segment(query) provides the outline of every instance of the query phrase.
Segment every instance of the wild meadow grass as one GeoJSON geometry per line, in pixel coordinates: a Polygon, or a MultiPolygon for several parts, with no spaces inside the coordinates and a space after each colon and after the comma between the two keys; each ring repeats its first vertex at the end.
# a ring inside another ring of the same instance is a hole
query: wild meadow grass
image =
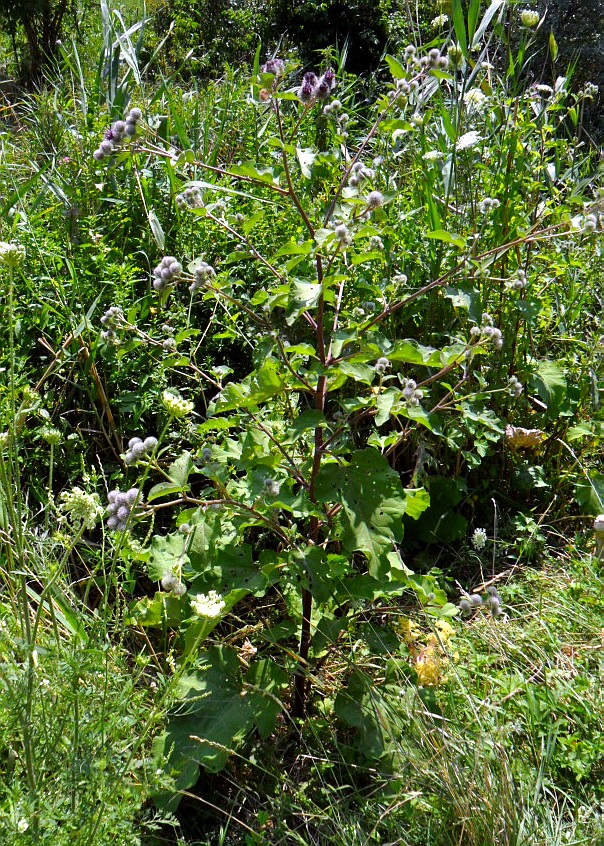
{"type": "Polygon", "coordinates": [[[162,41],[147,49],[144,27],[103,6],[95,63],[74,44],[65,44],[44,89],[11,105],[1,141],[2,384],[0,398],[0,758],[0,833],[7,844],[402,844],[406,846],[549,846],[604,843],[602,695],[602,474],[601,162],[581,123],[582,109],[598,95],[591,87],[575,90],[571,72],[528,85],[522,70],[541,19],[524,15],[514,39],[506,37],[507,3],[457,3],[430,43],[396,47],[385,58],[385,70],[366,84],[347,74],[343,54],[302,69],[294,57],[268,57],[202,88],[161,74],[162,41]]]}

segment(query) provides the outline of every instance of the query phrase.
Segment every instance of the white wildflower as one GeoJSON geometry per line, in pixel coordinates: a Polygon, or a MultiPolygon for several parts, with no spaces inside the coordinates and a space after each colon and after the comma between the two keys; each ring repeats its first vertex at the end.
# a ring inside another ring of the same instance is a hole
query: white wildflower
{"type": "Polygon", "coordinates": [[[487,534],[485,528],[476,528],[474,531],[471,542],[475,549],[479,551],[483,549],[486,545],[487,541],[487,534]]]}
{"type": "Polygon", "coordinates": [[[225,602],[216,591],[211,590],[206,594],[198,594],[191,599],[191,607],[193,611],[197,616],[210,619],[219,617],[225,607],[225,602]]]}
{"type": "Polygon", "coordinates": [[[455,147],[457,151],[461,151],[467,149],[477,146],[482,140],[482,136],[476,131],[472,130],[460,136],[456,143],[455,147]]]}
{"type": "Polygon", "coordinates": [[[182,418],[191,413],[194,408],[194,403],[190,401],[183,399],[181,395],[173,391],[168,390],[164,390],[162,394],[162,405],[169,415],[175,418],[182,418]]]}
{"type": "Polygon", "coordinates": [[[14,268],[20,265],[23,261],[25,257],[25,249],[16,244],[0,241],[0,264],[4,264],[5,266],[14,268]]]}
{"type": "Polygon", "coordinates": [[[432,28],[437,29],[445,26],[450,18],[445,14],[441,14],[432,19],[431,24],[432,28]]]}
{"type": "Polygon", "coordinates": [[[488,103],[488,98],[480,88],[471,88],[464,94],[464,102],[470,111],[475,111],[480,112],[484,110],[488,103]]]}
{"type": "Polygon", "coordinates": [[[76,486],[69,491],[63,492],[61,496],[60,510],[66,515],[68,515],[72,523],[78,527],[82,526],[87,529],[92,529],[103,513],[103,509],[96,494],[89,494],[80,488],[76,486]]]}

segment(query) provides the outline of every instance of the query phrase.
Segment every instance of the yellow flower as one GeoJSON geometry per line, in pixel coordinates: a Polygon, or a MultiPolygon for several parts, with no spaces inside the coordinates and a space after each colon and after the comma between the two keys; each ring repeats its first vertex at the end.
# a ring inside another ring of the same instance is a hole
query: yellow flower
{"type": "Polygon", "coordinates": [[[447,621],[443,620],[436,620],[435,626],[442,642],[445,643],[450,639],[456,635],[456,631],[447,621]]]}
{"type": "Polygon", "coordinates": [[[398,630],[408,644],[416,642],[421,634],[421,630],[419,626],[407,617],[399,622],[398,626],[398,630]]]}
{"type": "Polygon", "coordinates": [[[424,687],[431,686],[436,686],[444,680],[444,672],[449,660],[443,655],[437,644],[435,635],[428,636],[428,645],[420,653],[415,661],[414,666],[418,679],[419,684],[424,687]],[[430,638],[434,639],[432,642],[430,638]]]}

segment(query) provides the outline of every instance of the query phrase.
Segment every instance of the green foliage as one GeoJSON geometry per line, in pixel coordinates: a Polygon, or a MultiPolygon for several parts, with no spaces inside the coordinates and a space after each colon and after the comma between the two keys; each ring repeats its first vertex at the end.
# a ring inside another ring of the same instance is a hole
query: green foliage
{"type": "MultiPolygon", "coordinates": [[[[147,721],[144,694],[127,689],[133,710],[115,701],[116,737],[137,726],[131,751],[111,746],[115,803],[95,775],[81,805],[100,800],[126,832],[133,809],[132,766],[141,773],[140,788],[170,814],[197,783],[220,785],[221,771],[239,783],[262,776],[267,796],[281,795],[279,821],[257,798],[240,813],[250,842],[289,837],[290,821],[317,813],[323,833],[303,829],[308,842],[333,841],[337,816],[325,816],[335,788],[350,784],[349,842],[368,842],[358,810],[366,785],[377,783],[378,803],[394,802],[410,843],[490,843],[496,831],[505,843],[554,842],[535,803],[550,790],[595,789],[601,745],[595,717],[600,708],[589,659],[571,679],[552,672],[550,654],[566,654],[559,636],[543,640],[557,601],[516,614],[513,583],[501,587],[499,571],[544,558],[553,525],[601,512],[601,328],[598,321],[602,268],[596,162],[571,133],[586,97],[563,78],[553,90],[520,88],[531,32],[504,46],[510,65],[500,72],[487,60],[500,49],[505,4],[455,3],[432,32],[436,54],[388,54],[392,83],[375,82],[374,103],[346,76],[335,93],[300,89],[295,64],[255,66],[250,76],[233,72],[204,91],[183,91],[172,81],[145,82],[155,62],[145,50],[144,28],[105,8],[100,62],[89,78],[77,51],[65,48],[60,57],[73,90],[68,101],[59,85],[32,98],[23,114],[23,138],[5,138],[3,236],[25,248],[18,261],[5,245],[1,366],[9,377],[0,394],[1,527],[8,596],[20,615],[20,692],[22,763],[16,782],[40,829],[43,816],[35,765],[47,759],[49,779],[57,760],[27,731],[40,703],[30,688],[39,645],[53,655],[52,674],[60,674],[65,641],[82,667],[98,660],[89,632],[100,619],[103,638],[129,647],[160,689],[147,721]],[[35,506],[46,508],[41,526],[67,551],[50,573],[31,552],[35,506]],[[135,130],[119,142],[117,123],[140,107],[135,130]],[[504,604],[491,602],[488,578],[500,584],[504,604]],[[411,760],[418,763],[414,785],[403,783],[411,760]],[[151,758],[142,755],[151,733],[157,733],[151,758]],[[513,660],[523,668],[514,687],[513,660]],[[111,508],[99,526],[108,491],[111,508]],[[275,772],[287,789],[274,791],[275,772]]],[[[394,840],[383,813],[367,802],[375,839],[394,840]]],[[[598,606],[579,578],[564,589],[598,606]]],[[[96,712],[101,690],[95,686],[86,707],[96,712]]],[[[116,685],[124,678],[118,649],[116,685]]]]}

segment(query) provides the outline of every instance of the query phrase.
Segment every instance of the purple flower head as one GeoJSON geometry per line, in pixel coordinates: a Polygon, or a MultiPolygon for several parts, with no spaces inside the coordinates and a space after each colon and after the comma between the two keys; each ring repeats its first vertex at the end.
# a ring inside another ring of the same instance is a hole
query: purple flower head
{"type": "Polygon", "coordinates": [[[271,59],[264,64],[261,69],[262,73],[268,73],[273,75],[277,77],[281,76],[284,72],[285,66],[283,60],[279,59],[271,59]]]}
{"type": "Polygon", "coordinates": [[[329,86],[331,92],[336,86],[336,76],[334,70],[330,68],[326,70],[321,78],[321,82],[326,82],[329,86]]]}
{"type": "Polygon", "coordinates": [[[298,97],[301,102],[306,103],[311,102],[314,98],[315,90],[314,86],[307,82],[305,82],[300,88],[298,92],[298,97]]]}
{"type": "Polygon", "coordinates": [[[304,74],[303,80],[303,84],[308,84],[314,88],[317,84],[318,80],[317,75],[312,72],[308,72],[304,74]]]}
{"type": "Polygon", "coordinates": [[[117,137],[112,128],[106,130],[104,134],[104,138],[109,141],[113,141],[117,140],[117,137]]]}
{"type": "Polygon", "coordinates": [[[324,100],[328,98],[331,92],[330,84],[322,78],[321,79],[315,89],[315,95],[317,99],[324,100]]]}

